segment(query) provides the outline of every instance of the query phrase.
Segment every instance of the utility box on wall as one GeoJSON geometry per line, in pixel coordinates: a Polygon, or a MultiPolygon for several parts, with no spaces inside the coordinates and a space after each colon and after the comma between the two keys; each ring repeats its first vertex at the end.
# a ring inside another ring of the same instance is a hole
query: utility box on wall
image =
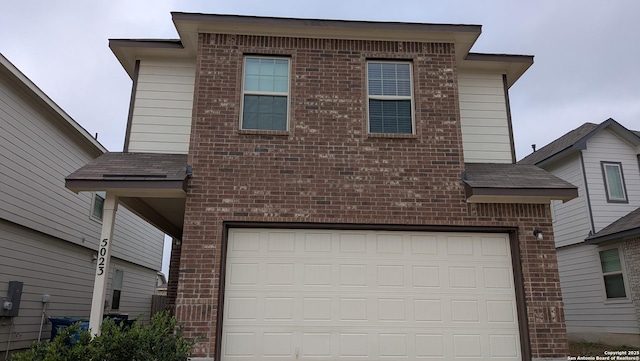
{"type": "Polygon", "coordinates": [[[13,317],[18,316],[20,306],[20,302],[22,293],[23,283],[18,281],[10,281],[9,284],[7,295],[6,297],[0,297],[0,317],[13,317]]]}

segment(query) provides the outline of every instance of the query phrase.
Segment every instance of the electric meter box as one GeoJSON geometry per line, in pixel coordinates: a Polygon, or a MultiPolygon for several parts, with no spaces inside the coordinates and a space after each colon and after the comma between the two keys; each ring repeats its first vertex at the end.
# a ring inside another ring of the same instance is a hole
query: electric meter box
{"type": "Polygon", "coordinates": [[[20,307],[20,302],[22,293],[23,283],[18,281],[10,281],[9,284],[7,295],[6,297],[0,297],[0,317],[17,317],[20,307]]]}

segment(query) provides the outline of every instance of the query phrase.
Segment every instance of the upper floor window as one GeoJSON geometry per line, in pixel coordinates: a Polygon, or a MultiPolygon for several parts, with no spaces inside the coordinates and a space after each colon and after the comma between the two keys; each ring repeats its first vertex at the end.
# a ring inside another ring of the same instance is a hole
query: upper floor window
{"type": "Polygon", "coordinates": [[[244,60],[244,70],[241,129],[264,130],[287,130],[288,119],[289,89],[289,59],[248,56],[244,60]]]}
{"type": "Polygon", "coordinates": [[[91,210],[91,217],[93,218],[101,221],[103,218],[104,206],[106,194],[106,192],[102,191],[98,191],[94,193],[91,210]]]}
{"type": "Polygon", "coordinates": [[[367,66],[369,133],[382,133],[413,134],[413,126],[412,83],[411,64],[406,62],[368,61],[367,66]]]}
{"type": "Polygon", "coordinates": [[[626,192],[621,162],[601,162],[606,191],[607,201],[610,202],[627,202],[626,192]]]}
{"type": "Polygon", "coordinates": [[[603,276],[606,295],[607,299],[615,299],[626,298],[626,291],[623,268],[618,248],[611,248],[599,252],[603,276]]]}

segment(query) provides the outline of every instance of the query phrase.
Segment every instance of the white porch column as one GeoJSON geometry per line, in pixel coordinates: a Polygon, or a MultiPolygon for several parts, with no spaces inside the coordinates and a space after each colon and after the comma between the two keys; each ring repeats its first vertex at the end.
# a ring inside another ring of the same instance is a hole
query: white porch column
{"type": "Polygon", "coordinates": [[[102,321],[104,310],[104,303],[108,278],[111,250],[113,231],[118,203],[118,197],[112,192],[106,192],[103,211],[102,226],[94,284],[89,326],[90,331],[93,336],[100,335],[100,328],[102,321]]]}

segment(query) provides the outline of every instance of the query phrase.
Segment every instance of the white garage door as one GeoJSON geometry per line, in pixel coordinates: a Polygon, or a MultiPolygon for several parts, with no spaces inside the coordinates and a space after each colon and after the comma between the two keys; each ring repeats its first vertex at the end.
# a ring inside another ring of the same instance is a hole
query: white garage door
{"type": "Polygon", "coordinates": [[[311,230],[233,229],[229,232],[223,331],[222,356],[223,360],[323,360],[438,359],[499,358],[503,360],[521,360],[513,280],[508,234],[494,234],[311,230]]]}

